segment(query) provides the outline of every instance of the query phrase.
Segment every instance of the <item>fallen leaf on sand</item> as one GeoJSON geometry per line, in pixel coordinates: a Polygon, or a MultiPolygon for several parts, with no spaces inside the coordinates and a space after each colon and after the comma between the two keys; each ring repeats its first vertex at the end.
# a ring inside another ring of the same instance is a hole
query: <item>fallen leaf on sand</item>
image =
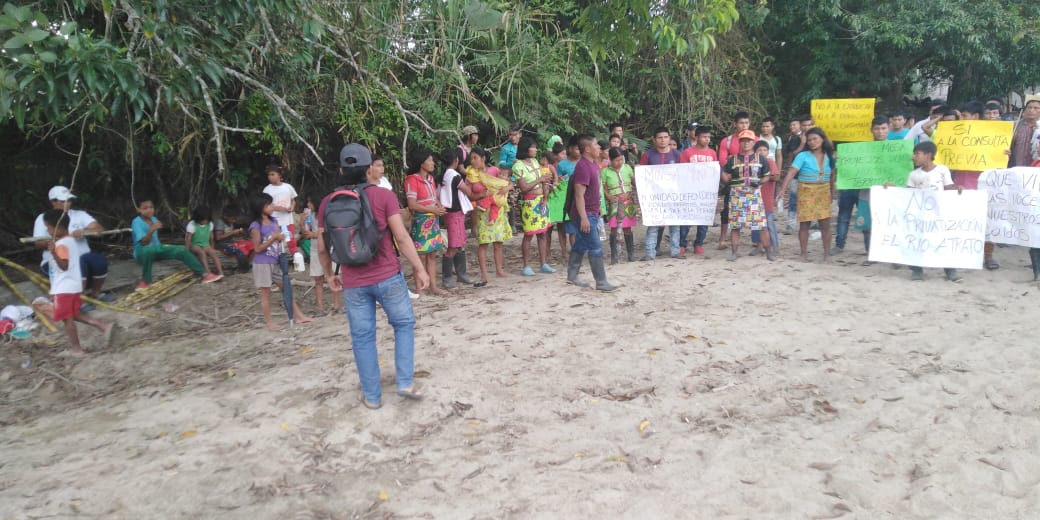
{"type": "Polygon", "coordinates": [[[178,435],[178,439],[186,439],[194,436],[198,434],[197,430],[188,430],[182,432],[178,435]]]}
{"type": "Polygon", "coordinates": [[[826,400],[821,401],[816,399],[813,403],[815,408],[826,413],[837,414],[838,410],[826,400]]]}
{"type": "Polygon", "coordinates": [[[386,491],[382,489],[380,489],[378,495],[378,500],[383,501],[387,501],[389,497],[386,491]]]}
{"type": "Polygon", "coordinates": [[[828,463],[822,462],[815,462],[817,463],[812,463],[808,465],[809,468],[818,470],[823,471],[827,471],[832,469],[837,466],[837,462],[832,462],[828,463]]]}
{"type": "Polygon", "coordinates": [[[228,368],[227,371],[227,376],[229,379],[234,377],[235,375],[235,373],[233,369],[232,368],[228,368]]]}
{"type": "Polygon", "coordinates": [[[302,348],[301,354],[305,354],[303,355],[309,354],[314,352],[316,350],[312,347],[307,347],[303,349],[302,348]]]}
{"type": "Polygon", "coordinates": [[[640,434],[643,434],[650,425],[652,423],[648,420],[644,419],[638,426],[638,430],[640,434]]]}
{"type": "Polygon", "coordinates": [[[584,452],[578,451],[580,452],[575,452],[573,456],[575,458],[584,458],[587,456],[584,452]]]}
{"type": "Polygon", "coordinates": [[[290,431],[290,427],[288,423],[286,422],[282,422],[280,426],[282,430],[286,431],[286,432],[290,431]]]}
{"type": "Polygon", "coordinates": [[[425,370],[419,370],[414,372],[413,377],[418,378],[426,378],[430,376],[430,372],[425,370]]]}
{"type": "Polygon", "coordinates": [[[694,341],[698,339],[699,338],[693,335],[687,335],[683,337],[686,341],[690,342],[694,341]]]}

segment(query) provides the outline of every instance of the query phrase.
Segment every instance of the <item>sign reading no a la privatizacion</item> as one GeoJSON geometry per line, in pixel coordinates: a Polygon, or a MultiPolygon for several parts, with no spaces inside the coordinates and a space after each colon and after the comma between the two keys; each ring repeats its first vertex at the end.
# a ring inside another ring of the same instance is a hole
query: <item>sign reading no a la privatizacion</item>
{"type": "Polygon", "coordinates": [[[872,227],[869,260],[923,267],[982,269],[987,213],[987,196],[985,191],[977,190],[938,190],[874,186],[870,193],[872,227]]]}
{"type": "Polygon", "coordinates": [[[701,163],[681,163],[662,165],[641,165],[635,167],[635,180],[643,223],[647,226],[682,225],[713,225],[718,196],[720,176],[720,164],[716,162],[703,162],[701,163]]]}
{"type": "Polygon", "coordinates": [[[867,189],[887,183],[897,186],[905,186],[910,172],[913,168],[912,158],[913,140],[901,140],[842,143],[837,146],[837,173],[836,188],[840,190],[855,189],[867,189]]]}
{"type": "Polygon", "coordinates": [[[816,126],[823,129],[829,140],[837,142],[854,142],[871,141],[873,138],[870,130],[875,108],[875,100],[871,98],[859,99],[815,99],[811,101],[811,113],[816,126]]]}
{"type": "Polygon", "coordinates": [[[980,175],[978,187],[988,193],[988,203],[987,240],[998,243],[1031,247],[1040,247],[1040,168],[1026,167],[1014,167],[1016,168],[989,170],[980,175]]]}
{"type": "Polygon", "coordinates": [[[1005,168],[1009,162],[1006,152],[1010,147],[1014,123],[1006,121],[987,121],[975,120],[973,121],[940,121],[932,138],[937,147],[935,163],[946,165],[950,170],[973,171],[984,171],[997,168],[1005,168]]]}

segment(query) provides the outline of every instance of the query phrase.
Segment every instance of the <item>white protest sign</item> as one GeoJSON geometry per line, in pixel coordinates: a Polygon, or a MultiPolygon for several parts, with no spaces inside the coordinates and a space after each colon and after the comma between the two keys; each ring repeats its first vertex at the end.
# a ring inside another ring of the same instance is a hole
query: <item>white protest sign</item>
{"type": "Polygon", "coordinates": [[[925,267],[982,269],[986,223],[986,195],[985,191],[965,190],[960,193],[954,190],[941,191],[924,189],[873,186],[870,193],[870,202],[872,225],[869,260],[925,267]]]}
{"type": "Polygon", "coordinates": [[[720,176],[720,166],[718,162],[702,162],[700,163],[680,163],[664,165],[641,165],[635,167],[635,177],[643,223],[647,226],[682,225],[713,225],[718,196],[720,176]]]}
{"type": "Polygon", "coordinates": [[[987,240],[997,243],[1034,247],[1040,247],[1040,168],[1028,167],[1014,167],[1016,168],[988,170],[982,173],[978,182],[978,189],[988,191],[988,222],[986,235],[987,240]]]}

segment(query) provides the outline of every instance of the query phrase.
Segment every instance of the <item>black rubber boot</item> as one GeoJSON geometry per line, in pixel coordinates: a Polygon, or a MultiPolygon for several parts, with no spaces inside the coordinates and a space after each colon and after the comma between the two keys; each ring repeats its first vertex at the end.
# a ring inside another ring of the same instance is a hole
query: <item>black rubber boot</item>
{"type": "Polygon", "coordinates": [[[442,256],[441,260],[442,278],[442,286],[447,289],[452,289],[456,287],[453,258],[445,256],[442,256]]]}
{"type": "Polygon", "coordinates": [[[467,276],[467,259],[465,250],[461,250],[456,253],[453,262],[458,282],[471,285],[475,282],[467,276]]]}
{"type": "Polygon", "coordinates": [[[616,265],[618,262],[618,258],[620,255],[620,249],[616,235],[612,234],[609,238],[611,259],[610,262],[611,265],[616,265]]]}
{"type": "Polygon", "coordinates": [[[613,285],[607,280],[603,258],[604,257],[594,257],[590,256],[588,261],[596,283],[595,286],[596,290],[607,292],[613,291],[619,288],[621,286],[613,285]]]}
{"type": "Polygon", "coordinates": [[[1040,281],[1040,248],[1030,248],[1030,256],[1032,265],[1032,269],[1034,278],[1032,279],[1035,281],[1040,281]]]}
{"type": "Polygon", "coordinates": [[[633,262],[636,260],[634,254],[634,237],[627,233],[624,237],[625,243],[628,262],[633,262]]]}
{"type": "Polygon", "coordinates": [[[584,254],[573,251],[571,251],[568,259],[567,272],[567,282],[578,287],[588,287],[591,285],[586,282],[581,282],[578,277],[582,260],[584,254]]]}

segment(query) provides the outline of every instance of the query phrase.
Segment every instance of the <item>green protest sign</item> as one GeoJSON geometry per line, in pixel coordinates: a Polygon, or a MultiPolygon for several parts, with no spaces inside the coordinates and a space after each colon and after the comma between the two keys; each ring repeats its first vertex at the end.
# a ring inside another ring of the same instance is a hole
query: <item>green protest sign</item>
{"type": "Polygon", "coordinates": [[[845,143],[837,145],[837,189],[868,189],[872,186],[882,185],[887,182],[895,186],[905,187],[909,172],[914,168],[911,159],[914,144],[912,140],[893,140],[891,141],[880,141],[845,143]]]}

